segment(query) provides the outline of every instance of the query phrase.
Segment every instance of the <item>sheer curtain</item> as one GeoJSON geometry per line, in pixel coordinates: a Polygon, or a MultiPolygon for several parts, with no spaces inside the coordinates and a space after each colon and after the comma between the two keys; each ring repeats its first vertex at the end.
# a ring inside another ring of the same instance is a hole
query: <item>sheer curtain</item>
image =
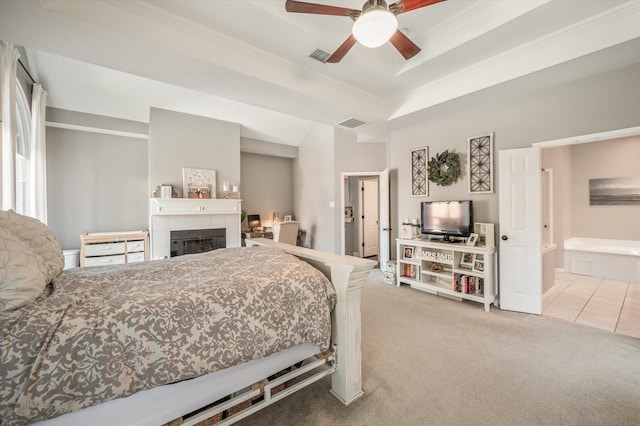
{"type": "Polygon", "coordinates": [[[44,223],[47,223],[47,203],[46,180],[46,135],[45,124],[46,102],[47,93],[40,84],[34,84],[32,92],[32,107],[31,134],[30,151],[31,155],[30,162],[30,171],[28,195],[28,215],[38,219],[44,223]]]}
{"type": "Polygon", "coordinates": [[[0,134],[0,210],[15,209],[16,198],[15,175],[16,148],[15,141],[16,99],[16,75],[17,61],[20,55],[12,43],[0,41],[0,113],[2,130],[0,134]]]}

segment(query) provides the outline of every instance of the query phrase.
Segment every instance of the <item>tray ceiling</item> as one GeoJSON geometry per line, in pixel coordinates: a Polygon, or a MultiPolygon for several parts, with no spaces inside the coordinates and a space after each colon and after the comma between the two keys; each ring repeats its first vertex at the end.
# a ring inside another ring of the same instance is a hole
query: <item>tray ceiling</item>
{"type": "MultiPolygon", "coordinates": [[[[147,122],[150,106],[213,117],[242,124],[242,136],[295,146],[314,123],[333,125],[353,119],[366,123],[352,129],[360,140],[384,140],[392,130],[424,122],[448,105],[488,91],[498,96],[505,94],[545,87],[640,62],[640,1],[499,1],[450,0],[399,15],[399,26],[423,51],[407,62],[389,43],[373,50],[356,44],[339,64],[324,64],[308,56],[318,48],[331,53],[350,35],[352,21],[345,17],[286,13],[283,0],[153,0],[44,0],[0,1],[0,39],[26,47],[32,71],[49,93],[49,106],[147,122]]],[[[314,1],[320,3],[360,9],[364,0],[314,1]]]]}

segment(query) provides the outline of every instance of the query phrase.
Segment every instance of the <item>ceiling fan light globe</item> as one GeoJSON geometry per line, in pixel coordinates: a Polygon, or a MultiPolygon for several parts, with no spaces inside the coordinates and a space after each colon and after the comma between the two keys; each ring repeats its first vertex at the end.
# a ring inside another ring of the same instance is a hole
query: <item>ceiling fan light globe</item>
{"type": "Polygon", "coordinates": [[[387,10],[376,9],[363,13],[354,23],[352,30],[353,35],[359,43],[367,47],[373,48],[378,47],[387,42],[396,31],[398,27],[398,22],[396,16],[387,10]]]}

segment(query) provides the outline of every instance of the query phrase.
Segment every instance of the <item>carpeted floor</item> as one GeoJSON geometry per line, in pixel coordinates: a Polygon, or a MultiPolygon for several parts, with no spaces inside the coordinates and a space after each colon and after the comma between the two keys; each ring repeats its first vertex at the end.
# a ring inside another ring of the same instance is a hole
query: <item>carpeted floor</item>
{"type": "Polygon", "coordinates": [[[330,378],[326,378],[241,421],[240,425],[617,425],[640,425],[640,340],[603,331],[553,318],[502,311],[494,307],[487,314],[481,305],[470,302],[460,302],[424,293],[405,286],[399,288],[384,284],[379,270],[370,274],[362,299],[362,321],[363,397],[346,408],[329,393],[330,378]]]}

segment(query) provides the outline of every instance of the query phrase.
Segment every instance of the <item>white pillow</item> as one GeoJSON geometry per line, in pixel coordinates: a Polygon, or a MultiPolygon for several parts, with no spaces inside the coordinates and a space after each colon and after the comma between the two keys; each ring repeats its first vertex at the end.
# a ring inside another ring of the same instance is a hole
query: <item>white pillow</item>
{"type": "Polygon", "coordinates": [[[62,248],[52,231],[44,224],[37,219],[19,214],[12,210],[4,211],[0,211],[0,227],[18,237],[21,242],[34,251],[38,260],[38,265],[47,283],[50,282],[61,273],[64,267],[64,257],[62,248]]]}
{"type": "Polygon", "coordinates": [[[47,282],[40,269],[38,257],[34,251],[21,242],[19,237],[4,229],[0,228],[0,312],[15,310],[32,302],[41,295],[46,287],[47,282]]]}

